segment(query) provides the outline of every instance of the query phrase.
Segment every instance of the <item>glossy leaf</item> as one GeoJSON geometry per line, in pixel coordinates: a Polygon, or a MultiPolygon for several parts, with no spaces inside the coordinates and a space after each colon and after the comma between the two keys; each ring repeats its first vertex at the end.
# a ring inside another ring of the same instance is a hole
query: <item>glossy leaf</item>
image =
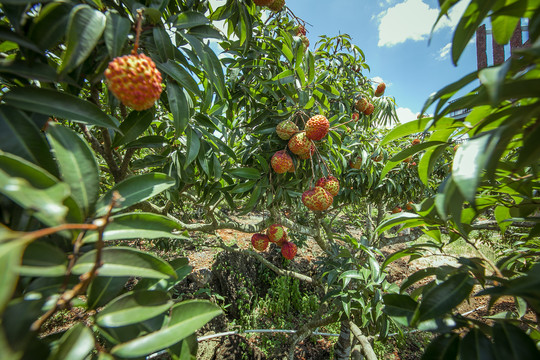
{"type": "Polygon", "coordinates": [[[409,326],[412,320],[418,304],[411,297],[407,295],[392,294],[388,294],[383,296],[384,304],[383,312],[388,315],[392,317],[394,321],[404,326],[409,326]]]}
{"type": "Polygon", "coordinates": [[[33,241],[26,249],[22,259],[22,263],[18,268],[19,273],[24,276],[34,276],[39,277],[43,276],[52,277],[61,276],[65,274],[67,267],[67,256],[59,248],[43,242],[33,241]]]}
{"type": "Polygon", "coordinates": [[[71,188],[72,195],[86,215],[92,213],[99,194],[99,174],[98,165],[93,152],[85,141],[71,129],[58,124],[49,124],[48,139],[54,152],[57,163],[60,170],[61,177],[71,188]]]}
{"type": "MultiPolygon", "coordinates": [[[[179,224],[165,216],[151,213],[138,212],[116,215],[111,217],[111,223],[107,225],[103,235],[103,241],[135,239],[155,239],[159,238],[178,239],[188,239],[184,236],[174,232],[179,229],[179,224]]],[[[91,243],[97,241],[98,235],[96,231],[91,231],[83,238],[84,243],[91,243]]]]}
{"type": "Polygon", "coordinates": [[[33,112],[66,119],[84,124],[101,126],[117,130],[117,124],[111,117],[100,110],[96,105],[72,95],[54,90],[30,87],[19,87],[13,89],[5,95],[5,99],[6,103],[22,110],[32,109],[33,112]]]}
{"type": "Polygon", "coordinates": [[[495,352],[498,359],[536,359],[540,358],[540,352],[537,348],[534,341],[522,330],[514,325],[506,322],[496,322],[493,328],[493,336],[495,352]]]}
{"type": "Polygon", "coordinates": [[[94,348],[95,340],[91,330],[82,323],[78,323],[67,331],[60,340],[57,347],[53,351],[48,359],[53,360],[62,360],[66,359],[83,360],[87,357],[94,348]]]}
{"type": "Polygon", "coordinates": [[[99,326],[108,327],[119,327],[139,323],[152,318],[166,311],[174,304],[166,292],[156,291],[137,291],[125,294],[111,302],[96,316],[96,322],[99,326]]]}
{"type": "Polygon", "coordinates": [[[106,19],[105,15],[87,5],[79,5],[74,7],[70,15],[66,36],[66,49],[62,57],[62,61],[58,69],[58,73],[67,73],[73,70],[87,59],[100,39],[106,24],[106,19]]]}
{"type": "Polygon", "coordinates": [[[460,350],[460,359],[467,360],[488,360],[496,358],[492,344],[488,337],[482,333],[479,329],[473,328],[468,332],[462,340],[460,350]]]}
{"type": "Polygon", "coordinates": [[[451,333],[447,333],[438,336],[429,344],[421,358],[423,360],[456,360],[458,355],[460,339],[459,334],[451,333]]]}
{"type": "Polygon", "coordinates": [[[238,168],[236,169],[232,169],[227,172],[231,174],[231,175],[238,178],[253,179],[259,179],[261,176],[261,174],[257,169],[253,168],[238,168]]]}
{"type": "Polygon", "coordinates": [[[154,118],[154,113],[152,109],[141,111],[132,111],[122,122],[119,128],[122,134],[117,133],[112,143],[112,147],[117,147],[124,144],[131,142],[135,140],[148,129],[154,118]]]}
{"type": "Polygon", "coordinates": [[[193,93],[201,97],[201,92],[199,87],[197,83],[191,75],[181,66],[175,62],[169,60],[165,63],[160,63],[156,64],[159,70],[165,73],[170,76],[184,88],[193,93]]]}
{"type": "MultiPolygon", "coordinates": [[[[102,254],[102,261],[103,265],[99,268],[98,276],[137,276],[160,279],[176,278],[176,274],[171,266],[163,260],[146,252],[126,247],[112,247],[103,249],[102,254]]],[[[74,274],[80,275],[91,270],[95,263],[97,250],[93,250],[81,256],[77,261],[72,270],[74,274]]]]}
{"type": "Polygon", "coordinates": [[[173,116],[174,122],[174,126],[176,129],[178,135],[183,133],[189,121],[191,114],[191,107],[190,105],[191,99],[189,99],[184,89],[180,88],[173,80],[167,80],[167,93],[169,104],[170,109],[173,116]]]}
{"type": "Polygon", "coordinates": [[[150,135],[148,136],[144,136],[137,139],[126,144],[125,145],[125,149],[136,148],[134,149],[147,148],[163,148],[170,144],[164,136],[150,135]]]}
{"type": "Polygon", "coordinates": [[[178,304],[173,307],[170,320],[168,326],[161,329],[128,342],[116,346],[110,351],[113,355],[130,358],[143,356],[164,349],[177,343],[193,333],[204,325],[209,321],[222,313],[221,309],[215,305],[205,301],[193,300],[183,302],[178,304]]]}
{"type": "Polygon", "coordinates": [[[197,12],[186,11],[179,14],[173,26],[178,29],[186,29],[191,28],[196,26],[205,25],[209,23],[209,19],[202,14],[197,12]]]}
{"type": "Polygon", "coordinates": [[[114,186],[105,194],[100,198],[96,206],[96,214],[99,216],[105,214],[110,203],[114,192],[118,192],[122,198],[120,203],[112,210],[115,212],[122,210],[154,196],[166,190],[175,185],[174,179],[162,173],[149,173],[145,174],[132,176],[114,186]]]}
{"type": "Polygon", "coordinates": [[[17,241],[8,241],[6,242],[0,241],[0,312],[3,313],[8,302],[10,301],[18,279],[18,273],[16,270],[17,266],[20,264],[25,244],[17,241]]]}
{"type": "Polygon", "coordinates": [[[104,33],[104,37],[108,52],[110,57],[113,58],[123,55],[123,49],[127,39],[130,29],[131,25],[130,21],[126,18],[120,15],[115,11],[114,10],[106,12],[106,23],[104,33]]]}
{"type": "Polygon", "coordinates": [[[87,291],[87,303],[88,309],[95,309],[106,305],[123,291],[125,291],[125,286],[129,279],[129,277],[105,277],[101,276],[99,277],[95,277],[90,284],[87,291]]]}
{"type": "Polygon", "coordinates": [[[47,49],[57,44],[65,34],[68,21],[69,21],[69,15],[72,5],[60,2],[51,2],[53,3],[46,4],[40,12],[38,17],[34,20],[30,26],[28,37],[42,49],[47,49]]]}

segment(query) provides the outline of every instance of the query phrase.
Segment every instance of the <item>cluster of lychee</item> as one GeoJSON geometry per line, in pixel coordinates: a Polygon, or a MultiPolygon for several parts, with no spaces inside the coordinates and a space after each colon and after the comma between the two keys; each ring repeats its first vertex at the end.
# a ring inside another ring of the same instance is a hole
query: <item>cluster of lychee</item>
{"type": "MultiPolygon", "coordinates": [[[[395,214],[402,212],[403,210],[400,206],[396,206],[396,207],[392,209],[392,213],[395,214]]],[[[406,210],[408,211],[412,211],[413,209],[413,204],[412,202],[408,202],[405,206],[406,210]]]]}
{"type": "MultiPolygon", "coordinates": [[[[365,98],[363,97],[356,101],[355,107],[358,112],[353,113],[353,120],[359,120],[359,112],[367,116],[371,115],[374,111],[374,105],[365,98]]],[[[378,85],[374,93],[375,96],[378,97],[382,96],[384,94],[386,87],[385,83],[380,82],[378,85]]]]}
{"type": "Polygon", "coordinates": [[[303,25],[299,25],[296,29],[296,36],[300,37],[303,44],[306,49],[308,48],[310,44],[309,40],[306,35],[306,30],[304,26],[303,25]]]}
{"type": "Polygon", "coordinates": [[[265,251],[267,248],[270,242],[274,243],[281,248],[281,252],[284,257],[289,260],[293,259],[297,252],[297,246],[292,242],[288,240],[288,236],[286,231],[282,225],[277,224],[273,224],[266,230],[266,234],[258,233],[254,234],[251,239],[251,242],[254,248],[258,251],[265,251]]]}
{"type": "Polygon", "coordinates": [[[285,4],[285,0],[253,0],[254,3],[259,6],[265,6],[271,10],[275,12],[277,12],[281,11],[285,4]]]}

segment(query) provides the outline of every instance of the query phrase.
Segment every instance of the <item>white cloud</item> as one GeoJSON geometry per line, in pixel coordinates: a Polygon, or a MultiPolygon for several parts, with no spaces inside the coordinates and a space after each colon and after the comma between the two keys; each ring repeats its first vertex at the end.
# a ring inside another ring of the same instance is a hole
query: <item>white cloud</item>
{"type": "Polygon", "coordinates": [[[380,77],[378,76],[374,76],[376,77],[371,78],[373,88],[375,89],[379,83],[385,83],[386,87],[387,88],[392,85],[392,84],[386,81],[380,77]]]}
{"type": "Polygon", "coordinates": [[[449,43],[447,44],[439,50],[439,54],[438,55],[437,60],[444,60],[448,58],[452,45],[453,44],[449,43]]]}
{"type": "MultiPolygon", "coordinates": [[[[387,9],[379,14],[379,39],[378,46],[392,46],[410,40],[417,41],[427,39],[438,16],[439,10],[431,7],[422,0],[407,0],[387,9]]],[[[468,1],[461,1],[450,10],[449,17],[443,17],[438,24],[436,30],[440,30],[446,28],[454,28],[469,3],[468,1]]]]}
{"type": "Polygon", "coordinates": [[[398,118],[400,122],[400,123],[404,123],[409,122],[413,120],[416,120],[419,113],[415,113],[411,110],[409,108],[399,107],[396,110],[398,118]]]}

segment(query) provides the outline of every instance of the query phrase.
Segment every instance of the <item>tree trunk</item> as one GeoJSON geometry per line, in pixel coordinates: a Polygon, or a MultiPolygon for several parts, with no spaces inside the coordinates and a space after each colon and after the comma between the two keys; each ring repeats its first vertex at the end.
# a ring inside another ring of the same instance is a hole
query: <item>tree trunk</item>
{"type": "Polygon", "coordinates": [[[334,347],[334,360],[349,360],[351,352],[351,334],[348,320],[343,320],[341,323],[340,335],[334,347]]]}

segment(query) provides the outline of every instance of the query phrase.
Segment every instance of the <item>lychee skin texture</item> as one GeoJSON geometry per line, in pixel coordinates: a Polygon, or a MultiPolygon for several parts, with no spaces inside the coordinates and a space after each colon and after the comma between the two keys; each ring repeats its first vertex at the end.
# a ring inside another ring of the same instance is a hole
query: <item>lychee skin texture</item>
{"type": "Polygon", "coordinates": [[[363,113],[366,109],[369,103],[368,102],[365,98],[361,98],[356,102],[355,107],[359,112],[363,113]]]}
{"type": "Polygon", "coordinates": [[[377,87],[374,94],[377,97],[379,97],[383,95],[385,91],[386,86],[385,83],[380,83],[377,87]]]}
{"type": "Polygon", "coordinates": [[[311,142],[310,149],[308,152],[301,154],[298,155],[298,157],[302,160],[306,160],[310,158],[311,158],[314,153],[316,149],[314,144],[312,143],[311,142]]]}
{"type": "Polygon", "coordinates": [[[277,12],[281,11],[285,4],[285,0],[273,0],[267,7],[271,10],[275,12],[277,12]]]}
{"type": "Polygon", "coordinates": [[[257,233],[252,236],[251,241],[252,244],[254,248],[258,251],[263,251],[267,249],[269,243],[269,239],[267,235],[259,233],[257,233]]]}
{"type": "Polygon", "coordinates": [[[285,150],[280,150],[282,151],[278,151],[272,156],[271,161],[271,165],[275,172],[279,174],[282,174],[287,172],[290,168],[294,166],[293,161],[291,157],[285,150]]]}
{"type": "Polygon", "coordinates": [[[362,157],[358,156],[356,158],[352,159],[349,163],[350,167],[354,169],[360,169],[362,164],[362,157]]]}
{"type": "Polygon", "coordinates": [[[299,25],[296,29],[296,32],[297,36],[306,35],[306,30],[304,26],[303,25],[299,25]]]}
{"type": "Polygon", "coordinates": [[[306,132],[302,132],[294,135],[290,139],[288,144],[289,148],[294,154],[299,155],[305,153],[306,153],[310,150],[311,142],[306,136],[306,132]]]}
{"type": "Polygon", "coordinates": [[[326,136],[328,132],[330,126],[329,122],[325,116],[321,115],[315,115],[308,120],[305,127],[306,135],[308,139],[316,141],[320,140],[326,136]]]}
{"type": "Polygon", "coordinates": [[[275,0],[253,0],[254,3],[259,6],[267,6],[273,2],[275,0]]]}
{"type": "Polygon", "coordinates": [[[321,211],[325,210],[329,208],[333,201],[333,197],[328,191],[323,188],[319,186],[315,186],[314,188],[306,191],[302,194],[302,201],[305,206],[309,209],[313,211],[321,211]]]}
{"type": "Polygon", "coordinates": [[[293,122],[289,120],[286,120],[279,123],[276,128],[277,135],[282,139],[285,140],[289,140],[295,133],[299,131],[297,125],[293,122]]]}
{"type": "Polygon", "coordinates": [[[282,256],[289,260],[291,260],[293,259],[297,252],[297,247],[294,243],[290,242],[286,242],[282,245],[281,250],[282,256]]]}
{"type": "Polygon", "coordinates": [[[356,122],[359,120],[359,113],[356,112],[352,114],[352,120],[356,122]]]}
{"type": "Polygon", "coordinates": [[[421,142],[420,139],[416,139],[418,138],[414,139],[413,139],[411,143],[413,145],[419,144],[421,142]]]}
{"type": "Polygon", "coordinates": [[[372,114],[374,110],[374,105],[370,103],[369,102],[366,108],[363,112],[364,115],[368,116],[372,114]]]}
{"type": "Polygon", "coordinates": [[[286,232],[285,232],[283,236],[275,242],[277,246],[282,247],[284,243],[288,242],[288,236],[286,232]]]}
{"type": "Polygon", "coordinates": [[[317,181],[316,186],[318,186],[322,187],[329,192],[332,196],[336,196],[339,192],[340,187],[339,182],[339,181],[336,177],[332,176],[329,176],[325,178],[321,178],[317,181]]]}
{"type": "Polygon", "coordinates": [[[411,202],[410,202],[406,204],[406,210],[410,211],[413,210],[413,205],[412,207],[413,203],[411,202]]]}
{"type": "Polygon", "coordinates": [[[147,56],[142,53],[137,55],[127,55],[113,59],[109,64],[105,72],[106,81],[110,90],[124,105],[139,111],[145,110],[153,106],[156,100],[160,97],[162,90],[161,84],[162,80],[161,73],[157,70],[154,62],[147,56]]]}
{"type": "Polygon", "coordinates": [[[282,225],[277,224],[273,224],[267,229],[266,234],[268,237],[270,242],[277,243],[284,236],[286,236],[286,233],[282,225]]]}
{"type": "Polygon", "coordinates": [[[402,212],[402,209],[400,207],[395,207],[392,211],[393,215],[394,214],[402,212]]]}

